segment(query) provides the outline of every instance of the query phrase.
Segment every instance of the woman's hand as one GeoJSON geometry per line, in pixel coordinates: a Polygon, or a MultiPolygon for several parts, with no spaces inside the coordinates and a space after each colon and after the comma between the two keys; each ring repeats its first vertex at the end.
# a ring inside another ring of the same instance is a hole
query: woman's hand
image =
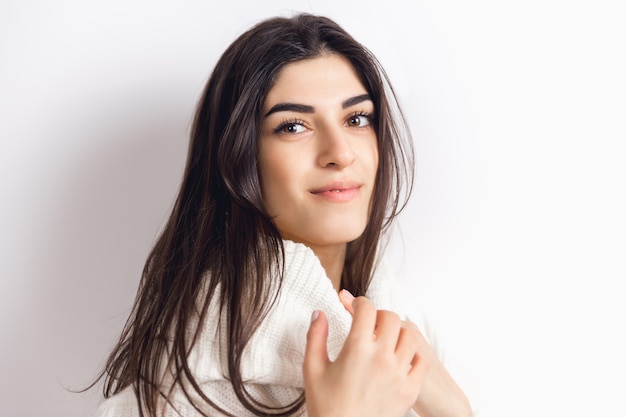
{"type": "Polygon", "coordinates": [[[333,363],[329,360],[327,350],[328,322],[323,312],[316,312],[309,330],[303,368],[307,409],[309,417],[358,417],[403,416],[415,403],[429,368],[429,364],[417,354],[418,342],[415,332],[404,327],[396,314],[388,311],[377,311],[372,303],[364,297],[357,297],[351,304],[353,319],[351,330],[339,355],[333,363]]]}
{"type": "MultiPolygon", "coordinates": [[[[468,399],[445,368],[417,326],[409,321],[402,321],[401,325],[405,332],[409,332],[417,343],[417,351],[420,358],[428,363],[429,371],[414,403],[413,408],[421,417],[468,417],[473,415],[468,399]]],[[[355,314],[354,298],[348,291],[344,290],[340,294],[340,298],[343,305],[351,314],[355,314]]]]}

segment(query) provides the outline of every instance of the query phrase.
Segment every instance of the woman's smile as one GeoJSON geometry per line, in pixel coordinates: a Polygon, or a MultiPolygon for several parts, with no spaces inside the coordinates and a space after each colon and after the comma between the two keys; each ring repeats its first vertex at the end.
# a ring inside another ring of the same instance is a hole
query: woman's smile
{"type": "Polygon", "coordinates": [[[346,181],[339,181],[337,182],[332,182],[325,186],[312,190],[311,193],[316,196],[326,199],[330,202],[339,203],[343,203],[351,201],[358,196],[362,185],[356,182],[346,181]]]}

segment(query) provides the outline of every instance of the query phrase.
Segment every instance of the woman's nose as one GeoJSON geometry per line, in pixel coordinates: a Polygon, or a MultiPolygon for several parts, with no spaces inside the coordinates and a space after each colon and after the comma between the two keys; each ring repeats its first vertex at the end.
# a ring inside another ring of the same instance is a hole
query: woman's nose
{"type": "Polygon", "coordinates": [[[325,167],[333,166],[341,168],[345,167],[351,164],[355,161],[356,157],[351,145],[348,136],[341,125],[336,127],[330,127],[323,129],[318,132],[319,136],[319,162],[320,166],[325,167]]]}

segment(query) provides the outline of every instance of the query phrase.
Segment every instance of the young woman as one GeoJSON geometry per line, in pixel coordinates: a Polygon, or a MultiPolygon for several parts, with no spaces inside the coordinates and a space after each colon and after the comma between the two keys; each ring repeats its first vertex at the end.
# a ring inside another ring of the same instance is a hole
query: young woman
{"type": "Polygon", "coordinates": [[[403,190],[410,189],[412,166],[411,142],[383,71],[373,56],[334,22],[321,16],[299,15],[292,18],[275,18],[263,21],[239,37],[222,55],[206,86],[196,114],[184,178],[172,213],[145,266],[133,311],[103,373],[105,399],[96,416],[291,416],[401,416],[416,411],[421,416],[458,416],[471,414],[466,398],[439,361],[417,327],[402,321],[394,298],[392,280],[380,254],[381,237],[404,203],[403,190]]]}

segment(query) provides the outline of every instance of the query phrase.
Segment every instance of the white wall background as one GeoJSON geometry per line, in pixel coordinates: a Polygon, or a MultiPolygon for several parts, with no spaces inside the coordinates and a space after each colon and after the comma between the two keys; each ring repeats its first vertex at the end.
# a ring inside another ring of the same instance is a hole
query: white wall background
{"type": "Polygon", "coordinates": [[[335,1],[118,1],[98,2],[27,0],[0,1],[0,238],[0,417],[90,417],[100,397],[97,390],[80,396],[64,390],[86,384],[103,363],[129,311],[144,259],[170,208],[183,167],[191,115],[201,89],[219,54],[238,34],[263,17],[299,10],[332,16],[375,52],[387,68],[413,128],[418,159],[417,180],[411,205],[404,214],[394,253],[417,307],[426,311],[451,355],[460,364],[457,373],[485,416],[626,416],[626,309],[624,283],[626,276],[626,44],[626,15],[619,1],[394,1],[339,2],[335,1]]]}

